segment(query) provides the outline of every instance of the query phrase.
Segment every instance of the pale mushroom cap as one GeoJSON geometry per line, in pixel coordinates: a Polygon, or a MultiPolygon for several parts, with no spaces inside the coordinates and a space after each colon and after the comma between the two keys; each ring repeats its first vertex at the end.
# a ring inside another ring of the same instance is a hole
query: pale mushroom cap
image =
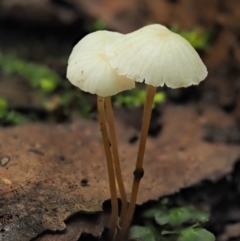
{"type": "Polygon", "coordinates": [[[69,58],[68,63],[72,61],[75,57],[79,59],[79,55],[83,52],[95,51],[102,50],[106,45],[107,44],[111,43],[121,36],[124,36],[121,34],[116,32],[104,31],[98,31],[91,33],[87,35],[82,39],[75,45],[69,58]]]}
{"type": "Polygon", "coordinates": [[[189,42],[179,35],[172,32],[162,25],[156,24],[152,25],[149,25],[129,34],[126,35],[109,45],[105,48],[107,56],[112,67],[116,69],[120,75],[126,76],[138,82],[143,82],[155,86],[162,86],[165,84],[169,87],[174,88],[185,87],[199,84],[207,75],[207,70],[198,54],[190,44],[189,42]]]}
{"type": "Polygon", "coordinates": [[[115,69],[112,68],[107,59],[105,53],[103,49],[107,43],[111,42],[122,36],[121,34],[117,34],[112,32],[104,31],[99,31],[89,35],[79,42],[74,48],[70,56],[68,63],[67,73],[67,77],[72,84],[80,88],[81,90],[104,97],[114,95],[122,91],[131,89],[135,87],[135,81],[130,79],[124,76],[120,76],[115,69]]]}

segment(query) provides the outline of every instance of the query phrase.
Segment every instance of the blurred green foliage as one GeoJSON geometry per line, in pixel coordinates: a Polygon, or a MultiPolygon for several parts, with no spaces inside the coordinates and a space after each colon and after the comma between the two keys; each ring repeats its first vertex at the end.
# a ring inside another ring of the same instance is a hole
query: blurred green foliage
{"type": "MultiPolygon", "coordinates": [[[[21,77],[33,88],[37,91],[41,91],[46,93],[45,99],[43,101],[43,105],[44,109],[48,111],[52,111],[57,109],[61,109],[67,113],[69,108],[73,109],[75,108],[80,110],[82,116],[86,118],[90,117],[90,112],[92,108],[87,99],[78,89],[72,86],[70,82],[66,80],[62,80],[56,73],[47,67],[39,64],[33,63],[11,56],[4,55],[0,53],[0,69],[4,74],[9,75],[16,75],[21,77]],[[57,94],[59,98],[55,98],[57,94]]],[[[130,91],[121,93],[115,96],[114,99],[115,104],[118,106],[136,107],[144,105],[146,92],[143,90],[137,88],[130,91]]],[[[154,106],[165,102],[166,97],[164,92],[157,92],[154,98],[154,106]]]]}
{"type": "MultiPolygon", "coordinates": [[[[70,116],[72,112],[79,113],[84,117],[88,118],[93,107],[89,102],[87,95],[83,94],[76,88],[71,85],[69,81],[61,79],[61,77],[55,72],[43,64],[39,64],[20,59],[13,55],[8,55],[0,53],[0,70],[3,74],[17,76],[25,80],[27,85],[31,86],[35,91],[39,91],[43,93],[44,98],[42,101],[42,109],[52,116],[57,112],[58,114],[62,112],[70,116]]],[[[210,32],[196,27],[190,31],[181,30],[177,27],[173,27],[172,30],[180,34],[190,42],[195,49],[207,50],[211,36],[210,32]]],[[[136,88],[127,92],[123,92],[113,97],[116,106],[136,107],[144,105],[145,101],[145,90],[136,88]]],[[[12,124],[16,123],[16,124],[24,122],[29,119],[27,116],[21,115],[8,106],[2,99],[0,105],[0,117],[2,121],[4,118],[4,123],[12,124]],[[3,107],[5,105],[8,107],[3,107]]],[[[157,92],[154,98],[154,106],[164,103],[166,100],[166,96],[164,92],[157,92]]],[[[99,19],[93,23],[93,30],[102,30],[106,29],[106,24],[103,20],[99,19]]]]}
{"type": "MultiPolygon", "coordinates": [[[[41,103],[43,110],[49,115],[53,115],[62,113],[65,117],[72,114],[73,112],[78,113],[85,118],[89,118],[91,115],[91,111],[94,107],[89,103],[89,99],[86,94],[83,94],[68,81],[60,78],[57,73],[56,73],[46,66],[30,62],[17,58],[12,55],[3,55],[0,51],[0,71],[6,75],[9,75],[21,77],[26,83],[28,85],[33,88],[33,91],[38,91],[43,93],[41,103]]],[[[130,91],[121,93],[115,96],[114,97],[114,102],[116,106],[137,107],[145,104],[146,91],[137,88],[130,91]]],[[[0,114],[2,119],[1,123],[8,125],[19,124],[23,122],[37,120],[37,115],[33,116],[30,114],[21,115],[7,107],[5,108],[2,106],[7,105],[2,99],[0,104],[1,108],[1,112],[0,114]]],[[[164,92],[157,92],[154,98],[154,106],[165,102],[166,97],[164,92]]],[[[54,116],[49,119],[54,120],[54,116]]],[[[59,117],[55,118],[59,120],[59,117]]]]}
{"type": "Polygon", "coordinates": [[[93,108],[89,103],[87,99],[84,96],[80,95],[79,96],[77,100],[78,105],[79,107],[80,115],[85,118],[89,118],[91,113],[92,108],[93,108]]]}
{"type": "Polygon", "coordinates": [[[28,121],[29,121],[28,118],[21,114],[15,111],[9,109],[9,105],[6,99],[0,96],[0,125],[16,125],[24,123],[28,121]]]}
{"type": "MultiPolygon", "coordinates": [[[[29,62],[23,59],[20,59],[12,55],[5,55],[0,52],[0,72],[8,76],[14,76],[21,77],[25,81],[26,85],[32,87],[33,91],[37,91],[42,93],[41,95],[43,99],[38,101],[42,101],[42,111],[45,111],[51,120],[57,120],[62,118],[58,116],[64,115],[65,117],[75,111],[85,118],[89,118],[92,107],[88,100],[88,98],[83,94],[68,81],[63,79],[56,73],[45,65],[29,62]]],[[[32,113],[26,113],[23,115],[12,110],[9,106],[6,99],[2,98],[0,100],[0,111],[1,125],[13,125],[22,123],[28,121],[36,121],[38,117],[32,113]]]]}
{"type": "Polygon", "coordinates": [[[170,29],[174,32],[177,33],[183,37],[188,41],[189,41],[192,46],[196,49],[198,50],[202,50],[206,51],[209,48],[211,36],[211,32],[204,29],[198,27],[194,28],[191,30],[182,30],[179,28],[175,26],[174,26],[170,29]]]}
{"type": "Polygon", "coordinates": [[[44,101],[44,108],[50,112],[54,112],[59,111],[66,114],[71,114],[71,112],[75,112],[79,113],[79,115],[85,118],[90,118],[91,116],[91,111],[93,107],[89,102],[88,98],[84,95],[80,93],[80,92],[77,88],[76,91],[68,91],[59,95],[52,96],[52,98],[48,98],[48,99],[44,101]]]}
{"type": "Polygon", "coordinates": [[[0,118],[1,118],[6,115],[8,109],[8,105],[7,100],[0,96],[0,118]]]}
{"type": "Polygon", "coordinates": [[[38,64],[25,61],[21,59],[19,59],[13,56],[11,56],[3,55],[0,51],[0,68],[3,72],[4,73],[8,75],[16,75],[21,77],[28,81],[33,88],[39,89],[43,91],[48,93],[53,91],[60,85],[61,81],[60,77],[53,71],[47,67],[43,65],[38,64]]]}
{"type": "MultiPolygon", "coordinates": [[[[146,94],[146,90],[136,88],[129,91],[120,93],[114,97],[114,102],[116,106],[136,107],[143,106],[145,102],[146,94]]],[[[165,93],[161,91],[156,93],[154,98],[153,105],[154,106],[164,103],[166,101],[166,97],[165,93]]]]}
{"type": "Polygon", "coordinates": [[[158,205],[145,211],[140,215],[143,225],[140,226],[136,225],[131,227],[128,234],[128,238],[138,238],[144,241],[159,241],[157,240],[166,241],[215,241],[215,237],[212,233],[201,227],[201,225],[209,220],[209,214],[200,211],[192,208],[186,207],[182,207],[168,208],[165,202],[160,202],[158,205]]]}
{"type": "Polygon", "coordinates": [[[104,20],[100,19],[98,19],[94,21],[93,26],[93,31],[105,30],[107,27],[107,26],[104,20]]]}

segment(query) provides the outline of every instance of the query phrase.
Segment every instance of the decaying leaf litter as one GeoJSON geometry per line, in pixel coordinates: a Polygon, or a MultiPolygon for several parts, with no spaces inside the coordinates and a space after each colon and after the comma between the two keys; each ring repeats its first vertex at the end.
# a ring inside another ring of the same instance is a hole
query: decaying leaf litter
{"type": "MultiPolygon", "coordinates": [[[[102,205],[105,200],[109,199],[107,178],[98,124],[92,121],[80,120],[70,125],[38,125],[28,124],[21,126],[2,130],[0,136],[5,144],[1,146],[1,158],[8,156],[9,162],[0,168],[1,180],[1,214],[10,215],[9,222],[3,227],[5,231],[2,235],[10,240],[29,240],[47,229],[55,231],[65,229],[64,220],[78,212],[90,213],[102,211],[102,205]]],[[[205,134],[204,129],[205,123],[218,124],[218,119],[222,120],[222,128],[235,124],[225,113],[215,109],[207,109],[201,116],[191,107],[181,107],[167,106],[164,111],[163,121],[164,127],[161,134],[156,138],[149,138],[146,151],[145,178],[140,187],[138,202],[140,204],[149,200],[155,200],[162,196],[173,193],[186,186],[192,185],[203,179],[215,180],[223,175],[231,172],[232,166],[240,155],[239,144],[229,145],[222,143],[210,143],[203,140],[205,134]],[[180,128],[175,122],[176,118],[182,124],[180,128]],[[169,153],[169,148],[176,151],[169,153]],[[163,148],[159,154],[159,146],[163,148]],[[181,121],[184,117],[185,121],[181,121]]],[[[129,195],[133,166],[133,162],[128,160],[134,160],[137,144],[129,145],[128,140],[134,135],[139,135],[134,129],[128,132],[123,131],[126,127],[121,122],[116,125],[118,132],[122,134],[119,140],[119,147],[122,158],[123,178],[129,195]]],[[[98,234],[102,233],[100,227],[98,234]]]]}

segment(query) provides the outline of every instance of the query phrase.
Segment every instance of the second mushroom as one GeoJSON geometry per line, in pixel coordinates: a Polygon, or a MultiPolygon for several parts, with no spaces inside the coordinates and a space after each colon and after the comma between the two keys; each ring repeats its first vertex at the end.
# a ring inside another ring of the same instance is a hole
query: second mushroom
{"type": "Polygon", "coordinates": [[[131,222],[135,207],[140,181],[144,174],[143,161],[152,109],[153,100],[157,87],[166,85],[171,88],[187,87],[191,85],[198,85],[207,75],[207,70],[199,56],[189,42],[179,35],[172,32],[164,26],[157,24],[152,24],[144,27],[134,32],[127,34],[110,45],[105,48],[108,59],[112,67],[117,70],[119,75],[125,76],[138,82],[143,82],[147,85],[146,98],[143,114],[141,134],[136,163],[129,207],[122,226],[121,232],[118,234],[117,239],[119,241],[123,240],[131,222]]]}
{"type": "Polygon", "coordinates": [[[108,44],[115,41],[117,39],[122,37],[122,35],[118,33],[106,31],[98,31],[88,35],[79,42],[74,48],[69,58],[67,72],[67,77],[72,84],[78,87],[82,90],[97,95],[97,102],[100,126],[107,163],[107,168],[108,172],[112,211],[111,214],[111,225],[109,233],[109,240],[113,240],[116,232],[119,221],[118,218],[118,211],[117,191],[115,181],[116,177],[120,193],[122,204],[122,218],[127,211],[127,199],[125,190],[122,179],[118,151],[111,100],[111,96],[116,94],[122,91],[131,89],[135,87],[135,82],[127,77],[119,75],[116,70],[111,67],[104,52],[104,47],[108,44]],[[108,123],[109,135],[107,129],[107,125],[108,123]]]}

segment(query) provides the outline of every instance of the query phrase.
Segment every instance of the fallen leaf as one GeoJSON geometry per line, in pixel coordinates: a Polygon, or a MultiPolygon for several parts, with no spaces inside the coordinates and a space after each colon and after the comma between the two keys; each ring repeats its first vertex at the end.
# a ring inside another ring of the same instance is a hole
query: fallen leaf
{"type": "Polygon", "coordinates": [[[99,213],[97,214],[81,214],[69,219],[66,223],[67,227],[64,231],[65,232],[57,233],[46,233],[40,237],[39,237],[33,240],[36,241],[66,241],[70,240],[73,241],[78,240],[82,233],[90,233],[95,236],[99,236],[102,232],[102,228],[104,224],[105,220],[105,216],[99,213]]]}
{"type": "MultiPolygon", "coordinates": [[[[8,156],[11,160],[4,166],[0,166],[0,177],[3,176],[12,182],[11,186],[0,183],[0,215],[6,215],[10,216],[8,224],[2,225],[2,237],[9,241],[28,240],[47,230],[66,230],[66,225],[64,221],[77,212],[92,213],[102,211],[102,205],[104,201],[109,199],[108,181],[105,160],[98,123],[90,120],[80,120],[69,125],[58,125],[28,124],[12,128],[1,129],[0,139],[5,141],[0,144],[0,156],[8,156]]],[[[162,196],[171,194],[178,191],[184,187],[192,185],[204,179],[216,180],[222,176],[231,172],[233,165],[240,156],[240,144],[212,143],[204,141],[205,130],[203,125],[210,124],[216,124],[223,128],[234,124],[234,120],[219,109],[207,108],[200,114],[192,106],[166,106],[162,117],[163,127],[161,134],[154,138],[148,139],[144,162],[145,176],[141,182],[138,203],[140,204],[151,199],[155,200],[162,196]]],[[[129,127],[127,132],[125,125],[118,121],[116,124],[117,128],[124,183],[129,197],[131,186],[138,142],[128,143],[133,135],[140,135],[137,130],[129,127]]]]}

